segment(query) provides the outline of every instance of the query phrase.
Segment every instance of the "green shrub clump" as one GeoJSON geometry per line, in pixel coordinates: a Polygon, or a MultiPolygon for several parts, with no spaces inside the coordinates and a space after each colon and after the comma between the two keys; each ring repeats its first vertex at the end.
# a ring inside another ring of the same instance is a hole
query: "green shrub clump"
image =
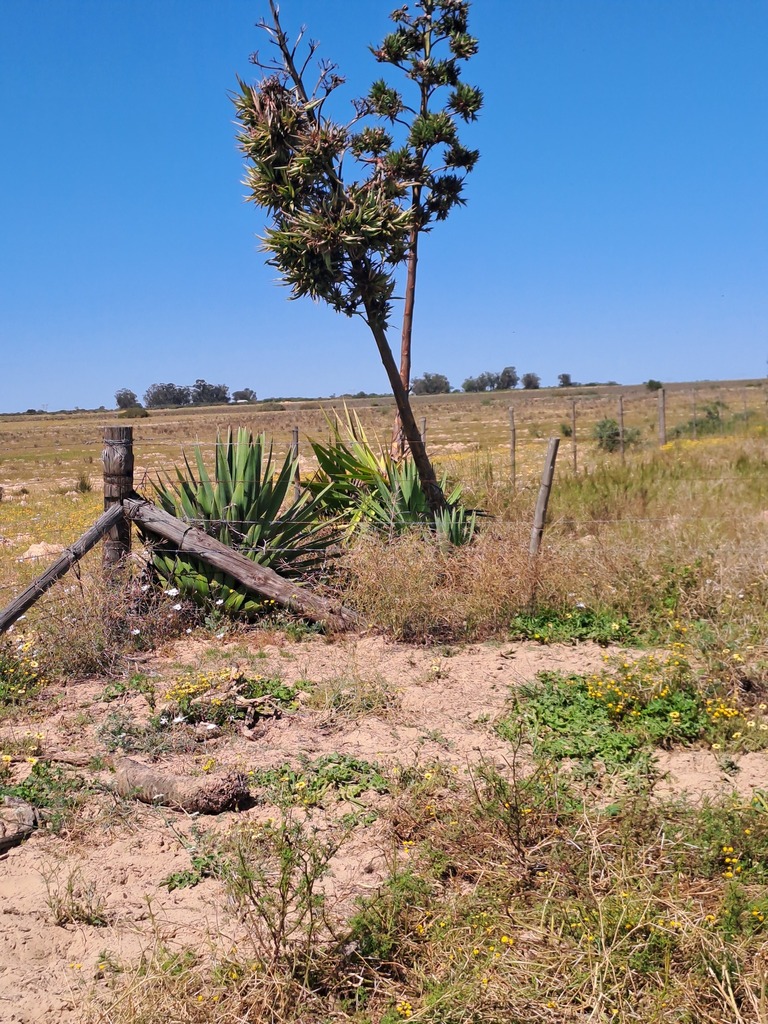
{"type": "MultiPolygon", "coordinates": [[[[604,418],[595,425],[593,432],[593,436],[597,443],[599,449],[611,453],[621,450],[622,432],[618,422],[611,418],[604,418]]],[[[638,428],[625,428],[623,433],[624,448],[639,444],[640,439],[640,432],[638,428]]]]}

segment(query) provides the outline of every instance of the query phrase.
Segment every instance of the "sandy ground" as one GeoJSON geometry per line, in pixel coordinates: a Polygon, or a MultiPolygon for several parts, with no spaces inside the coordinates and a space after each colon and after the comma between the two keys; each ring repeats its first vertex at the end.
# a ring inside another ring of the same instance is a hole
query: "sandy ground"
{"type": "MultiPolygon", "coordinates": [[[[54,1020],[66,1024],[84,1020],[86,1002],[106,996],[112,962],[134,967],[142,953],[159,947],[208,949],[214,941],[237,941],[237,924],[227,908],[220,883],[211,879],[169,893],[159,882],[170,873],[190,867],[189,855],[181,843],[195,822],[183,814],[116,799],[106,790],[87,804],[69,828],[57,834],[42,828],[0,860],[0,1023],[25,1024],[54,1020]],[[102,909],[106,925],[54,924],[52,908],[71,888],[102,909]]],[[[481,761],[505,765],[511,750],[492,730],[513,688],[544,669],[583,673],[603,667],[604,650],[591,644],[546,647],[527,643],[474,645],[453,649],[417,648],[368,637],[330,643],[320,639],[264,646],[264,638],[256,635],[217,647],[216,666],[248,660],[250,671],[318,684],[372,684],[389,697],[378,713],[357,717],[310,705],[259,725],[255,739],[227,736],[162,757],[158,766],[181,775],[200,774],[203,759],[215,757],[216,771],[269,767],[340,752],[391,766],[426,768],[437,763],[463,774],[481,761]]],[[[52,694],[50,715],[3,729],[6,734],[43,733],[42,747],[104,756],[97,727],[116,707],[146,716],[149,711],[142,697],[132,694],[108,704],[102,700],[105,680],[87,680],[52,694]]],[[[728,774],[710,752],[690,749],[659,754],[659,793],[686,793],[694,799],[736,790],[746,796],[766,782],[768,759],[764,754],[744,755],[728,774]]],[[[378,822],[355,832],[333,861],[331,892],[344,905],[378,885],[386,874],[384,825],[378,822]]],[[[191,639],[137,665],[145,674],[161,673],[166,685],[182,665],[210,665],[211,642],[191,639]]],[[[262,821],[276,811],[257,797],[249,809],[198,820],[200,829],[226,831],[242,820],[262,821]]],[[[320,830],[328,826],[321,811],[314,820],[320,830]]]]}

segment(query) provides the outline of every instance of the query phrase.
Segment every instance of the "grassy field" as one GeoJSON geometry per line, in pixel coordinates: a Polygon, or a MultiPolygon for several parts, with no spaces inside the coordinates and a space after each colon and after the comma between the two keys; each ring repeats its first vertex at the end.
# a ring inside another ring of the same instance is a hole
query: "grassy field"
{"type": "MultiPolygon", "coordinates": [[[[50,931],[47,989],[37,980],[23,989],[64,1022],[252,1022],[485,1024],[589,1021],[763,1024],[768,1020],[768,867],[765,852],[768,835],[768,512],[765,387],[762,382],[696,385],[697,437],[692,437],[693,386],[667,390],[667,445],[658,444],[656,395],[623,388],[625,425],[641,434],[622,457],[598,448],[593,425],[619,413],[616,388],[416,399],[436,463],[485,515],[472,543],[451,550],[420,533],[362,535],[342,549],[324,579],[370,626],[364,637],[325,641],[301,624],[273,614],[250,625],[231,624],[212,606],[201,610],[149,586],[139,571],[119,589],[101,578],[97,552],[39,602],[0,649],[0,794],[21,797],[44,809],[45,826],[7,864],[16,919],[50,931]],[[123,753],[192,779],[234,770],[246,773],[255,803],[215,819],[188,819],[111,794],[112,768],[123,753]],[[544,451],[549,436],[562,438],[542,553],[530,560],[527,543],[544,451]],[[234,695],[268,702],[248,727],[234,695]],[[517,429],[517,486],[510,482],[509,406],[517,429]],[[577,407],[577,472],[571,460],[571,400],[577,407]],[[46,879],[40,895],[12,883],[35,874],[46,879]],[[193,733],[207,721],[219,731],[202,745],[193,733]],[[55,760],[63,747],[86,768],[55,760]]],[[[24,556],[32,543],[70,544],[101,509],[99,455],[104,414],[0,418],[0,605],[47,563],[24,556]]],[[[196,440],[211,454],[216,431],[232,422],[267,432],[284,452],[295,424],[301,429],[304,479],[313,474],[306,438],[328,436],[324,411],[316,402],[162,414],[134,422],[138,483],[174,465],[196,440]]],[[[388,437],[391,402],[351,401],[367,429],[388,437]]],[[[0,999],[19,995],[0,973],[0,999]]]]}

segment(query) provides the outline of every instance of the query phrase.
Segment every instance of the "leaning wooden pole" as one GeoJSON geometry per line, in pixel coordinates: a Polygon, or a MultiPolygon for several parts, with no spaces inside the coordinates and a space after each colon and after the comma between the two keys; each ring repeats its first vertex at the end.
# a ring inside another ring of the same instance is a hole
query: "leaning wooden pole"
{"type": "Polygon", "coordinates": [[[535,510],[529,550],[531,555],[537,555],[540,550],[555,467],[555,463],[559,446],[559,438],[554,437],[549,440],[541,482],[535,510]]]}
{"type": "Polygon", "coordinates": [[[123,516],[123,511],[121,505],[114,505],[103,513],[92,527],[60,555],[58,559],[41,575],[36,579],[16,598],[0,612],[0,633],[4,632],[62,576],[81,558],[100,541],[103,536],[118,525],[123,516]]]}
{"type": "Polygon", "coordinates": [[[337,603],[326,600],[286,580],[271,569],[254,562],[211,537],[202,530],[172,516],[148,501],[129,497],[122,503],[125,515],[151,533],[171,542],[178,551],[191,555],[229,574],[249,589],[311,620],[323,623],[331,629],[342,631],[360,625],[359,617],[352,611],[337,603]]]}

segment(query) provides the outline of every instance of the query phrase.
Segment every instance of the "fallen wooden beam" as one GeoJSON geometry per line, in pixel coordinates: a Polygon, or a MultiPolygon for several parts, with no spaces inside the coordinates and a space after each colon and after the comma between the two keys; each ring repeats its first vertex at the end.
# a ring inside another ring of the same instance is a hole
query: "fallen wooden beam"
{"type": "Polygon", "coordinates": [[[175,776],[156,767],[144,765],[130,758],[124,757],[116,761],[115,791],[122,797],[132,797],[148,804],[163,806],[189,813],[215,814],[238,807],[249,799],[249,791],[246,777],[242,773],[228,772],[224,775],[199,778],[175,776]]]}
{"type": "Polygon", "coordinates": [[[338,603],[327,600],[286,580],[270,568],[259,565],[199,529],[167,513],[149,501],[128,498],[123,501],[123,510],[128,518],[140,524],[145,530],[173,543],[179,551],[193,556],[230,575],[247,588],[306,618],[323,624],[331,630],[342,631],[361,625],[356,613],[338,603]]]}
{"type": "Polygon", "coordinates": [[[62,576],[78,561],[114,526],[124,517],[121,505],[114,505],[100,517],[83,535],[61,554],[59,558],[42,574],[38,577],[16,598],[0,612],[0,633],[4,632],[62,576]]]}

